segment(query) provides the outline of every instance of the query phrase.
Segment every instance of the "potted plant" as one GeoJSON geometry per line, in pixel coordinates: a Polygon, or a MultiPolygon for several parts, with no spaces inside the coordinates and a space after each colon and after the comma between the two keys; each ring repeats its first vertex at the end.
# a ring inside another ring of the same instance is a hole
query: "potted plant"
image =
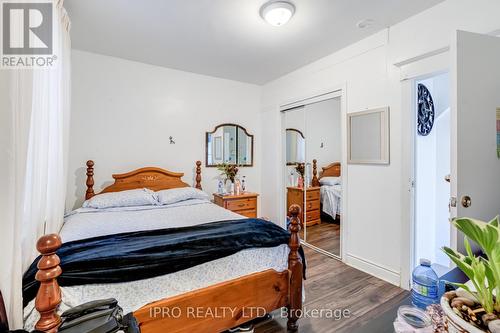
{"type": "Polygon", "coordinates": [[[223,177],[224,185],[228,185],[227,184],[228,179],[230,182],[230,188],[229,192],[232,193],[234,192],[234,185],[236,176],[238,173],[238,165],[224,163],[218,165],[217,168],[221,172],[220,176],[223,177]]]}
{"type": "Polygon", "coordinates": [[[447,247],[442,248],[448,257],[464,272],[471,281],[467,284],[454,284],[460,288],[453,292],[446,293],[441,300],[441,305],[448,319],[449,332],[468,332],[472,333],[481,332],[499,333],[500,324],[500,221],[498,216],[489,222],[466,218],[458,218],[453,220],[454,226],[464,234],[465,255],[447,247]],[[479,246],[484,253],[484,257],[474,255],[469,240],[471,240],[479,246]]]}
{"type": "Polygon", "coordinates": [[[295,165],[295,170],[299,176],[298,185],[299,189],[300,188],[304,187],[304,181],[305,167],[304,163],[297,163],[296,167],[295,165]]]}

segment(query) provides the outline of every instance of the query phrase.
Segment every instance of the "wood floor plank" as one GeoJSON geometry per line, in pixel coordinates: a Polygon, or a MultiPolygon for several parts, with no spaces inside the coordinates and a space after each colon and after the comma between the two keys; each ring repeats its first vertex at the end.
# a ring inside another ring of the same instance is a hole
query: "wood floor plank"
{"type": "Polygon", "coordinates": [[[322,223],[307,227],[306,238],[307,243],[317,247],[335,255],[340,256],[340,225],[332,222],[322,221],[322,223]]]}

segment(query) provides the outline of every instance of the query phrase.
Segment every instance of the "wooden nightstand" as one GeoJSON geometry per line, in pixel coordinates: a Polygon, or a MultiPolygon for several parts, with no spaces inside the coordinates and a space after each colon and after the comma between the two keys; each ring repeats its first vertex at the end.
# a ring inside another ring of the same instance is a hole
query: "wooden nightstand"
{"type": "Polygon", "coordinates": [[[257,201],[258,193],[253,193],[247,192],[239,195],[222,195],[214,193],[214,203],[222,207],[244,216],[251,218],[257,218],[257,201]]]}
{"type": "Polygon", "coordinates": [[[309,226],[321,223],[320,214],[320,187],[310,187],[306,189],[297,187],[287,187],[287,207],[289,207],[293,204],[298,204],[301,208],[301,213],[300,218],[301,224],[303,224],[304,218],[304,207],[305,205],[306,216],[306,225],[309,226]],[[307,193],[304,197],[304,190],[307,193]]]}

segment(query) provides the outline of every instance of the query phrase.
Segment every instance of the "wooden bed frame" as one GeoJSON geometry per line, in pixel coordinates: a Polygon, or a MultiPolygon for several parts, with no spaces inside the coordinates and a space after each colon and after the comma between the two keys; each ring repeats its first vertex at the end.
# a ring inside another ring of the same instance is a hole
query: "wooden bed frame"
{"type": "MultiPolygon", "coordinates": [[[[290,331],[297,331],[298,321],[302,307],[302,284],[303,264],[299,252],[300,240],[298,234],[300,230],[299,218],[300,206],[294,205],[290,207],[291,215],[288,266],[288,270],[279,273],[272,269],[252,274],[172,297],[162,299],[144,306],[134,312],[143,333],[180,332],[221,332],[280,308],[287,307],[288,320],[287,326],[290,331]],[[226,309],[225,315],[219,316],[222,309],[226,309]],[[219,315],[209,315],[218,311],[219,315]]],[[[35,307],[40,314],[40,318],[36,325],[36,329],[48,333],[56,332],[62,320],[56,312],[61,301],[61,290],[56,279],[61,275],[60,259],[55,252],[63,245],[60,238],[56,233],[40,237],[36,246],[42,256],[38,264],[36,279],[40,284],[35,303],[35,307]]],[[[184,174],[153,167],[148,167],[122,174],[113,175],[115,182],[97,194],[94,191],[94,161],[87,161],[86,200],[101,193],[114,192],[144,187],[154,190],[189,187],[181,178],[184,174]]],[[[195,187],[201,189],[201,161],[196,161],[195,187]]]]}

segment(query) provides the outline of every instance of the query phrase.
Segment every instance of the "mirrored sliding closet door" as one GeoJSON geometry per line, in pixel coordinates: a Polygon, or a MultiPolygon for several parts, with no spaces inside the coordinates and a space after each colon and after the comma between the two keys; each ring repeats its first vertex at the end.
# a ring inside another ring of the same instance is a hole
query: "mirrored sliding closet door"
{"type": "Polygon", "coordinates": [[[342,192],[341,163],[342,159],[341,130],[341,108],[340,97],[337,97],[296,107],[288,110],[284,110],[285,133],[283,134],[286,139],[286,163],[284,170],[286,189],[286,207],[297,203],[302,209],[301,221],[303,228],[301,232],[303,241],[312,248],[340,258],[340,233],[342,225],[342,214],[341,210],[342,192]]]}
{"type": "Polygon", "coordinates": [[[290,206],[297,203],[302,209],[302,213],[299,217],[301,222],[301,227],[300,236],[302,240],[306,240],[305,228],[303,223],[305,219],[304,214],[304,203],[305,197],[304,192],[306,155],[305,149],[306,141],[304,134],[305,130],[305,115],[303,106],[285,112],[285,131],[284,135],[286,138],[286,164],[284,167],[284,171],[286,191],[286,205],[287,213],[290,206]]]}

